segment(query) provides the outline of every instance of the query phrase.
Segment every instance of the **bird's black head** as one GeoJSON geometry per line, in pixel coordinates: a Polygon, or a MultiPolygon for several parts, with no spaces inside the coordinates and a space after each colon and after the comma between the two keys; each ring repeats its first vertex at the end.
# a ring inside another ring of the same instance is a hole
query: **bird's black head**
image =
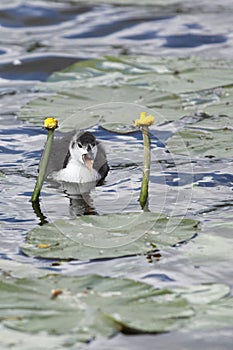
{"type": "Polygon", "coordinates": [[[90,132],[84,132],[83,134],[79,135],[77,135],[76,139],[73,140],[73,142],[77,144],[79,148],[86,148],[88,152],[91,151],[92,148],[96,146],[96,139],[92,133],[90,132]]]}
{"type": "Polygon", "coordinates": [[[85,132],[81,134],[80,133],[75,135],[71,141],[69,149],[69,160],[72,159],[79,162],[85,164],[89,170],[92,166],[97,153],[97,147],[96,140],[94,136],[91,132],[85,132]]]}

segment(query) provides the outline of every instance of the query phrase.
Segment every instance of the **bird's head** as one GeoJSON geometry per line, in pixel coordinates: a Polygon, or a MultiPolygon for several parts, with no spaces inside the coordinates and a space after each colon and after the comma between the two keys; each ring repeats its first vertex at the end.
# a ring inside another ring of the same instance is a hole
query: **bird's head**
{"type": "Polygon", "coordinates": [[[71,159],[72,159],[83,164],[87,167],[90,172],[92,171],[93,165],[97,152],[97,147],[96,140],[92,133],[90,132],[85,132],[80,135],[81,134],[76,134],[71,141],[69,148],[71,159]]]}

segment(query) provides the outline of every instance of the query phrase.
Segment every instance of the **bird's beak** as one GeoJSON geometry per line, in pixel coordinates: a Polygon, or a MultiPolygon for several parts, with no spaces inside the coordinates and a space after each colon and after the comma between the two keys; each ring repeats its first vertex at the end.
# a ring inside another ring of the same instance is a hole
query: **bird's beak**
{"type": "Polygon", "coordinates": [[[82,159],[84,163],[90,172],[92,172],[93,168],[93,166],[94,160],[90,158],[88,154],[83,154],[82,157],[82,159]]]}

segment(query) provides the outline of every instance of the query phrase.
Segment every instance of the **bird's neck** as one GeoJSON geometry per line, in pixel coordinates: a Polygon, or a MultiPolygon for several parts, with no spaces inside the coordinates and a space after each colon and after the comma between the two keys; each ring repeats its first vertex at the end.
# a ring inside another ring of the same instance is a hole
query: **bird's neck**
{"type": "Polygon", "coordinates": [[[70,182],[74,182],[81,183],[97,181],[98,179],[98,174],[95,169],[92,169],[92,171],[88,171],[90,170],[82,163],[71,157],[66,167],[60,171],[60,172],[59,176],[61,181],[70,182]]]}

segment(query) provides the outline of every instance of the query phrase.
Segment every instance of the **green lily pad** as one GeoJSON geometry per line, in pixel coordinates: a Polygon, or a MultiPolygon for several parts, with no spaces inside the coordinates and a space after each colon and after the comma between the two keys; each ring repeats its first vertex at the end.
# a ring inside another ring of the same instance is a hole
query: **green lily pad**
{"type": "Polygon", "coordinates": [[[208,61],[202,60],[198,57],[184,58],[166,58],[143,56],[131,56],[111,57],[109,56],[102,59],[96,59],[88,61],[83,61],[72,65],[61,72],[57,72],[51,75],[48,81],[54,84],[55,91],[68,91],[73,94],[75,86],[92,88],[96,86],[104,86],[104,82],[109,87],[117,88],[125,85],[148,89],[150,91],[155,90],[159,93],[166,91],[174,94],[187,92],[202,91],[216,87],[232,85],[232,80],[228,73],[232,71],[231,65],[219,60],[208,61]]]}
{"type": "Polygon", "coordinates": [[[202,330],[206,328],[216,328],[224,326],[231,326],[233,298],[228,296],[229,288],[221,284],[208,284],[186,288],[176,288],[172,290],[164,289],[157,289],[147,284],[127,279],[111,278],[92,275],[73,277],[63,276],[55,274],[36,279],[14,279],[7,277],[2,278],[0,285],[0,319],[2,326],[29,334],[38,334],[42,332],[49,335],[68,336],[70,345],[75,343],[91,341],[98,336],[110,337],[118,332],[134,334],[141,333],[160,333],[178,329],[198,328],[202,330]]]}
{"type": "Polygon", "coordinates": [[[118,123],[120,122],[114,123],[114,122],[112,123],[101,123],[101,126],[102,128],[111,132],[122,134],[127,134],[137,132],[140,130],[137,128],[132,124],[118,123]]]}
{"type": "Polygon", "coordinates": [[[213,89],[208,89],[197,91],[195,91],[192,93],[189,92],[182,94],[182,104],[185,109],[189,110],[190,107],[196,106],[199,112],[204,111],[205,115],[200,122],[195,122],[195,125],[198,125],[200,127],[205,127],[213,129],[228,127],[233,127],[233,122],[232,118],[233,106],[232,100],[233,96],[233,87],[231,83],[230,85],[218,86],[213,89]]]}
{"type": "Polygon", "coordinates": [[[194,286],[190,286],[187,288],[175,288],[176,293],[177,293],[188,301],[192,304],[197,305],[200,307],[200,305],[204,305],[208,304],[213,303],[229,295],[230,291],[230,289],[227,285],[219,284],[201,284],[203,285],[194,286]]]}
{"type": "Polygon", "coordinates": [[[174,245],[192,238],[196,231],[197,221],[191,219],[165,218],[153,213],[146,213],[113,214],[100,216],[91,215],[79,217],[73,220],[58,220],[53,223],[37,227],[30,231],[27,236],[27,241],[21,247],[23,253],[30,256],[57,259],[75,259],[84,260],[110,258],[120,257],[146,253],[174,245]]]}
{"type": "Polygon", "coordinates": [[[192,323],[192,327],[188,328],[209,329],[213,328],[212,329],[232,327],[233,321],[232,309],[233,305],[233,301],[232,297],[227,299],[223,299],[222,301],[208,305],[199,309],[198,315],[194,318],[192,323]]]}
{"type": "Polygon", "coordinates": [[[225,129],[223,130],[206,130],[186,129],[176,133],[168,140],[167,147],[171,153],[184,155],[192,157],[205,157],[214,158],[212,157],[221,158],[232,158],[233,152],[233,135],[232,130],[225,129]]]}
{"type": "Polygon", "coordinates": [[[119,331],[139,333],[152,333],[163,332],[183,326],[186,320],[194,314],[193,310],[184,299],[171,291],[154,289],[152,286],[132,280],[102,277],[95,275],[76,277],[66,277],[58,275],[53,275],[35,280],[20,279],[16,280],[7,279],[0,281],[0,318],[4,325],[13,329],[33,333],[44,332],[57,335],[68,334],[78,342],[89,341],[99,335],[108,337],[119,331]]]}
{"type": "Polygon", "coordinates": [[[228,286],[221,284],[204,284],[199,286],[192,286],[188,288],[176,288],[175,291],[192,305],[195,313],[191,320],[187,325],[187,328],[192,329],[215,329],[227,327],[232,327],[233,321],[232,307],[233,305],[233,298],[229,297],[230,293],[230,289],[228,286]]]}
{"type": "Polygon", "coordinates": [[[233,262],[233,256],[232,229],[233,223],[231,206],[228,211],[220,210],[214,210],[210,212],[205,213],[205,219],[201,226],[201,233],[193,243],[191,248],[188,244],[185,250],[183,250],[184,255],[191,259],[194,263],[199,264],[203,264],[211,267],[213,263],[220,267],[223,263],[225,273],[227,271],[225,266],[225,262],[227,262],[229,267],[229,273],[232,273],[228,262],[233,262]]]}
{"type": "Polygon", "coordinates": [[[40,269],[39,269],[34,266],[30,264],[26,264],[11,260],[1,259],[0,275],[2,272],[5,276],[17,278],[24,278],[41,277],[46,275],[47,271],[40,269]]]}
{"type": "Polygon", "coordinates": [[[126,123],[126,128],[145,108],[149,109],[151,114],[155,114],[155,125],[181,118],[185,114],[192,115],[197,112],[204,112],[214,114],[230,114],[232,108],[229,96],[231,92],[232,76],[233,70],[231,66],[219,61],[204,61],[195,57],[183,59],[177,58],[157,58],[146,56],[124,56],[120,57],[109,57],[79,62],[60,72],[54,73],[46,83],[40,84],[39,89],[49,95],[32,101],[22,107],[19,113],[19,118],[41,125],[44,118],[51,116],[58,118],[61,130],[66,131],[76,128],[87,128],[96,124],[107,126],[111,132],[111,122],[113,127],[112,131],[115,131],[115,123],[126,123]],[[121,104],[123,108],[123,114],[115,109],[115,103],[121,104]],[[57,94],[51,96],[52,92],[57,94]]]}

